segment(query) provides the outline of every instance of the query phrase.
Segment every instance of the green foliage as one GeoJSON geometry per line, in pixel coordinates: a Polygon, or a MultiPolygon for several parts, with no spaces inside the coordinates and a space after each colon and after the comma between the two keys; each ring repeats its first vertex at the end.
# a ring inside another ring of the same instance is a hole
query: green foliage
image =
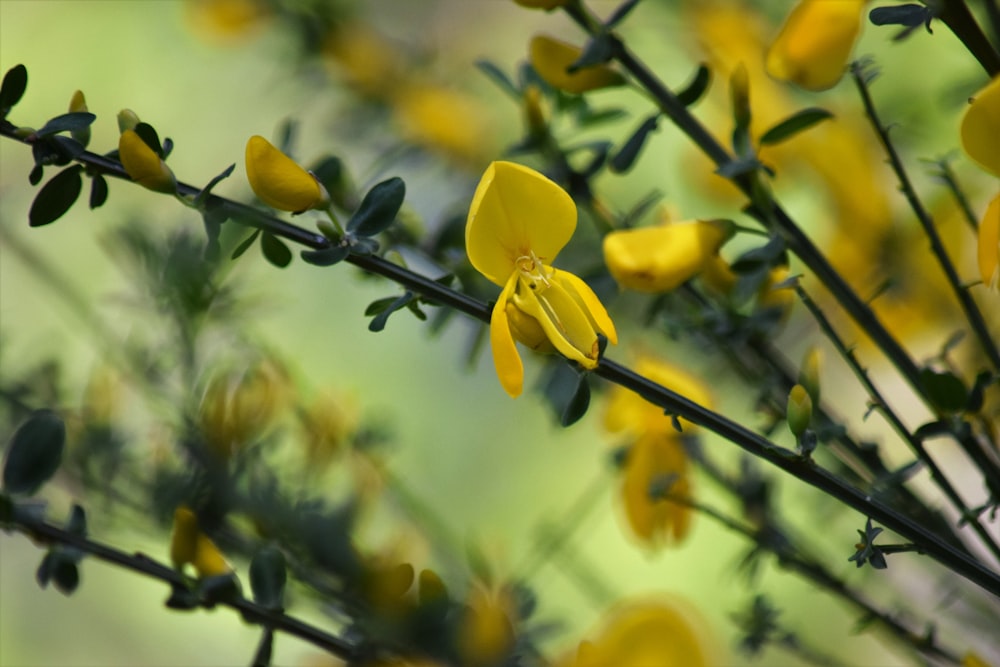
{"type": "Polygon", "coordinates": [[[29,212],[29,224],[33,227],[44,226],[57,220],[69,210],[78,198],[82,189],[82,176],[83,168],[79,165],[73,165],[61,171],[40,189],[29,212]]]}
{"type": "Polygon", "coordinates": [[[18,64],[6,72],[0,87],[0,120],[6,117],[10,111],[21,99],[26,89],[28,77],[26,67],[22,64],[18,64]]]}
{"type": "Polygon", "coordinates": [[[396,176],[374,186],[364,197],[358,209],[347,223],[347,230],[351,233],[366,237],[375,235],[385,230],[395,219],[404,200],[406,190],[404,181],[396,176]]]}
{"type": "Polygon", "coordinates": [[[759,140],[761,145],[770,145],[779,143],[788,139],[822,121],[833,117],[833,114],[826,110],[818,108],[809,108],[801,110],[770,128],[762,134],[759,140]]]}
{"type": "Polygon", "coordinates": [[[66,441],[66,431],[64,421],[52,410],[37,410],[15,432],[8,447],[3,470],[3,489],[8,493],[24,495],[32,495],[55,474],[61,463],[66,441]]]}
{"type": "Polygon", "coordinates": [[[284,556],[280,549],[273,545],[267,545],[258,550],[251,561],[249,574],[252,593],[256,602],[264,607],[272,609],[282,609],[286,577],[286,565],[284,556]]]}

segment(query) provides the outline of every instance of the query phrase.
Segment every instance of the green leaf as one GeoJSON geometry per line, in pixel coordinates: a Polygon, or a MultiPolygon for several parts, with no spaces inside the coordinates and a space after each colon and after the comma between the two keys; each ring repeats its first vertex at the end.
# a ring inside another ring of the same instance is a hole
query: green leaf
{"type": "Polygon", "coordinates": [[[270,609],[280,609],[283,604],[283,596],[287,578],[285,558],[281,550],[274,546],[269,545],[260,549],[254,556],[251,563],[249,572],[251,588],[255,602],[270,609]]]}
{"type": "Polygon", "coordinates": [[[180,610],[191,610],[200,606],[200,601],[196,592],[178,583],[171,583],[171,594],[165,602],[165,606],[171,609],[180,610]]]}
{"type": "Polygon", "coordinates": [[[333,202],[339,207],[346,210],[352,210],[358,207],[358,197],[353,180],[341,159],[335,156],[327,156],[313,165],[310,170],[316,179],[324,186],[333,202]]]}
{"type": "Polygon", "coordinates": [[[46,588],[50,581],[62,594],[71,595],[79,585],[79,572],[77,564],[78,558],[68,551],[60,547],[52,547],[45,556],[36,571],[36,580],[41,588],[46,588]]]}
{"type": "Polygon", "coordinates": [[[3,471],[3,487],[5,491],[14,494],[32,495],[46,482],[51,478],[60,465],[65,443],[66,434],[64,422],[54,411],[44,409],[36,411],[16,430],[8,449],[3,471]]]}
{"type": "Polygon", "coordinates": [[[274,633],[272,627],[265,627],[263,631],[261,639],[250,667],[268,667],[272,661],[274,633]]]}
{"type": "Polygon", "coordinates": [[[67,531],[72,534],[82,537],[86,537],[87,533],[87,523],[85,510],[79,505],[75,503],[72,506],[70,517],[67,522],[67,531]]]}
{"type": "Polygon", "coordinates": [[[203,606],[207,608],[213,608],[218,602],[231,602],[241,597],[241,591],[239,581],[235,575],[230,573],[207,577],[199,581],[197,591],[203,606]]]}
{"type": "Polygon", "coordinates": [[[336,245],[328,248],[312,251],[302,251],[299,256],[306,262],[318,266],[330,266],[339,262],[347,258],[351,251],[350,245],[336,245]]]}
{"type": "Polygon", "coordinates": [[[32,186],[36,186],[42,179],[44,175],[44,168],[42,164],[35,164],[30,173],[29,174],[29,182],[32,186]]]}
{"type": "Polygon", "coordinates": [[[918,4],[906,4],[893,6],[874,8],[869,14],[869,19],[873,25],[900,25],[908,27],[916,27],[929,22],[934,17],[929,7],[918,4]]]}
{"type": "Polygon", "coordinates": [[[568,73],[573,73],[583,68],[599,65],[609,62],[612,58],[614,54],[614,45],[615,41],[611,34],[607,32],[600,32],[587,42],[582,51],[580,57],[566,68],[568,73]]]}
{"type": "Polygon", "coordinates": [[[50,119],[43,127],[34,133],[39,137],[44,137],[56,134],[61,132],[82,129],[90,126],[96,119],[96,115],[89,112],[70,112],[50,119]]]}
{"type": "Polygon", "coordinates": [[[52,223],[66,213],[75,202],[82,189],[82,166],[75,165],[63,170],[45,184],[35,197],[29,212],[29,223],[31,227],[38,227],[52,223]]]}
{"type": "Polygon", "coordinates": [[[407,306],[414,297],[412,292],[407,291],[405,294],[395,299],[374,317],[369,324],[369,330],[373,332],[379,332],[385,329],[388,318],[393,313],[407,306]]]}
{"type": "Polygon", "coordinates": [[[394,220],[405,198],[405,184],[401,178],[393,177],[374,186],[365,196],[358,209],[348,222],[347,231],[363,236],[372,236],[379,233],[388,227],[394,220]]]}
{"type": "Polygon", "coordinates": [[[969,393],[961,379],[949,372],[940,373],[929,368],[925,368],[920,371],[919,378],[920,384],[928,400],[939,410],[946,413],[951,413],[963,411],[969,402],[969,393]]]}
{"type": "Polygon", "coordinates": [[[292,259],[292,254],[287,245],[276,236],[264,230],[261,237],[261,249],[264,256],[270,263],[279,268],[284,268],[288,266],[292,259]]]}
{"type": "Polygon", "coordinates": [[[244,254],[253,244],[261,233],[261,229],[256,229],[249,237],[238,245],[234,250],[231,256],[231,259],[235,260],[244,254]]]}
{"type": "Polygon", "coordinates": [[[782,142],[822,121],[833,117],[832,113],[824,109],[818,108],[808,108],[799,111],[770,128],[761,136],[759,141],[761,145],[772,145],[782,142]]]}
{"type": "Polygon", "coordinates": [[[22,64],[18,64],[6,72],[0,89],[0,118],[5,118],[13,106],[19,102],[25,92],[27,83],[27,72],[26,67],[22,64]]]}
{"type": "Polygon", "coordinates": [[[624,173],[632,167],[650,133],[657,129],[659,120],[659,112],[644,120],[620,149],[610,158],[609,167],[613,173],[624,173]]]}
{"type": "Polygon", "coordinates": [[[707,90],[711,80],[711,71],[708,66],[702,63],[699,67],[692,80],[687,86],[676,94],[677,100],[685,106],[690,106],[699,100],[707,90]]]}
{"type": "Polygon", "coordinates": [[[193,203],[198,208],[202,207],[210,195],[212,190],[218,183],[227,178],[233,173],[236,165],[233,163],[225,170],[210,180],[210,181],[198,194],[195,198],[193,203]]]}
{"type": "Polygon", "coordinates": [[[144,122],[140,122],[135,126],[134,131],[143,141],[151,149],[162,159],[165,157],[164,150],[154,126],[144,122]]]}
{"type": "Polygon", "coordinates": [[[482,72],[502,90],[514,99],[519,101],[521,98],[521,93],[519,89],[503,71],[495,64],[489,60],[482,59],[475,61],[475,66],[482,72]]]}
{"type": "Polygon", "coordinates": [[[90,209],[95,209],[101,206],[106,202],[109,191],[107,181],[102,174],[96,174],[92,177],[90,197],[88,201],[90,209]]]}
{"type": "Polygon", "coordinates": [[[591,394],[588,380],[586,374],[580,373],[578,376],[577,384],[560,416],[560,423],[563,427],[567,427],[575,423],[586,414],[589,407],[591,394]]]}

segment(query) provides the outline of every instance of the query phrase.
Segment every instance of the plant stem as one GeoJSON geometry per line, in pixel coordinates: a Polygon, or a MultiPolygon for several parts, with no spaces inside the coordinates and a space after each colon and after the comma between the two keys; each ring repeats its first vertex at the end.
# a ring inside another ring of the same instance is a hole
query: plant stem
{"type": "Polygon", "coordinates": [[[963,285],[938,233],[933,220],[919,198],[885,127],[879,117],[866,82],[862,64],[856,60],[850,67],[850,72],[860,94],[865,111],[889,159],[890,164],[900,183],[900,188],[922,227],[930,242],[931,250],[944,272],[948,282],[983,350],[995,371],[1000,372],[1000,352],[993,340],[981,312],[963,285]]]}
{"type": "Polygon", "coordinates": [[[951,30],[973,55],[991,78],[1000,75],[1000,55],[985,35],[967,6],[965,0],[940,0],[937,16],[951,30]]]}

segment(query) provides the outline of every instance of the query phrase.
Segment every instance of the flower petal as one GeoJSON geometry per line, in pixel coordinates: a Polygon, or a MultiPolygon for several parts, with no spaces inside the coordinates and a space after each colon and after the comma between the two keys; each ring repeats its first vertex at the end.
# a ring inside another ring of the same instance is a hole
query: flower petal
{"type": "Polygon", "coordinates": [[[553,269],[554,273],[553,280],[561,282],[581,307],[596,330],[606,336],[611,344],[617,344],[618,340],[614,324],[600,300],[590,287],[575,274],[557,269],[553,269]]]}
{"type": "Polygon", "coordinates": [[[325,193],[317,180],[305,170],[261,136],[255,135],[249,139],[246,148],[246,169],[249,182],[256,195],[267,205],[280,210],[298,212],[323,205],[326,200],[325,193]]]}
{"type": "Polygon", "coordinates": [[[491,164],[485,172],[476,190],[470,208],[466,229],[466,247],[471,262],[476,269],[494,283],[503,286],[516,268],[516,259],[533,253],[546,264],[550,264],[572,235],[576,226],[576,207],[571,197],[558,185],[535,170],[515,163],[499,161],[491,164]]]}
{"type": "Polygon", "coordinates": [[[622,287],[636,291],[653,293],[669,291],[676,288],[702,271],[713,258],[728,235],[727,227],[719,221],[698,221],[634,229],[613,231],[605,236],[603,243],[604,258],[611,274],[622,287]]]}
{"type": "Polygon", "coordinates": [[[971,158],[986,170],[1000,177],[1000,76],[995,76],[989,84],[975,95],[963,118],[961,126],[961,138],[964,150],[971,158]]]}
{"type": "Polygon", "coordinates": [[[580,48],[545,35],[535,35],[529,45],[529,58],[532,65],[541,78],[554,87],[568,92],[577,94],[596,89],[624,84],[625,79],[620,73],[605,65],[598,65],[580,68],[571,73],[566,69],[580,58],[582,52],[580,48]]]}
{"type": "Polygon", "coordinates": [[[597,367],[598,347],[597,335],[593,325],[581,306],[560,281],[553,276],[549,286],[543,290],[533,290],[523,286],[513,295],[513,301],[516,306],[539,322],[547,337],[561,354],[589,369],[597,367]]]}
{"type": "Polygon", "coordinates": [[[515,398],[521,394],[523,386],[523,365],[516,348],[507,315],[507,305],[514,292],[518,278],[517,274],[511,274],[493,310],[490,323],[490,339],[494,365],[501,384],[504,389],[510,396],[515,398]]]}
{"type": "Polygon", "coordinates": [[[993,291],[1000,289],[1000,193],[990,203],[979,226],[978,237],[978,262],[983,282],[993,291]]]}
{"type": "Polygon", "coordinates": [[[833,87],[842,77],[855,40],[860,32],[862,13],[867,0],[802,0],[790,13],[778,36],[772,44],[766,56],[766,69],[770,75],[780,80],[789,81],[809,90],[819,91],[833,87]]]}
{"type": "Polygon", "coordinates": [[[173,173],[156,152],[152,150],[134,130],[124,130],[119,139],[119,158],[125,170],[134,181],[150,190],[170,194],[176,192],[176,180],[173,173]]]}
{"type": "Polygon", "coordinates": [[[675,435],[653,434],[642,435],[629,449],[624,466],[621,495],[629,526],[636,537],[647,546],[653,548],[659,547],[670,537],[676,542],[683,540],[689,530],[690,516],[686,507],[664,499],[653,498],[650,494],[651,486],[668,476],[677,476],[668,490],[672,494],[685,497],[691,492],[687,478],[687,459],[683,446],[675,435]]]}

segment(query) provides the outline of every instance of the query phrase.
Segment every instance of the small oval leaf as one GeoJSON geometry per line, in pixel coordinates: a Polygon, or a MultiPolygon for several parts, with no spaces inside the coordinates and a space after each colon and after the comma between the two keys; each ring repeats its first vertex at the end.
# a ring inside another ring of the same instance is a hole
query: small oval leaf
{"type": "Polygon", "coordinates": [[[364,197],[360,206],[348,223],[347,227],[349,231],[361,236],[371,236],[379,233],[388,227],[395,219],[405,197],[405,183],[400,177],[393,177],[374,186],[364,197]]]}
{"type": "Polygon", "coordinates": [[[676,96],[679,102],[685,106],[690,106],[699,100],[707,90],[711,80],[711,71],[708,66],[703,63],[701,63],[692,81],[682,90],[678,92],[676,96]]]}
{"type": "Polygon", "coordinates": [[[75,165],[60,172],[42,187],[36,196],[29,212],[29,223],[31,227],[36,227],[50,224],[66,213],[76,200],[81,192],[82,186],[81,166],[75,165]]]}
{"type": "Polygon", "coordinates": [[[27,72],[26,67],[22,64],[18,64],[6,72],[3,81],[0,85],[0,117],[6,117],[12,107],[16,105],[22,97],[26,89],[27,81],[27,72]]]}
{"type": "Polygon", "coordinates": [[[92,179],[89,201],[89,208],[95,209],[103,205],[107,199],[108,193],[108,186],[107,181],[102,174],[95,174],[92,179]]]}
{"type": "Polygon", "coordinates": [[[833,117],[832,113],[824,109],[818,108],[808,108],[799,111],[767,130],[760,138],[760,145],[770,145],[782,142],[822,121],[833,117]]]}
{"type": "Polygon", "coordinates": [[[280,609],[283,604],[284,589],[287,579],[285,558],[282,552],[274,546],[268,545],[259,550],[254,556],[251,563],[249,572],[251,588],[254,599],[257,603],[270,609],[280,609]]]}
{"type": "Polygon", "coordinates": [[[350,254],[351,250],[349,246],[345,245],[338,245],[314,251],[302,251],[299,256],[306,262],[318,266],[331,266],[343,260],[350,254]]]}
{"type": "Polygon", "coordinates": [[[921,386],[930,402],[939,410],[946,413],[953,413],[963,411],[969,402],[969,393],[961,379],[949,372],[940,373],[929,368],[925,368],[920,371],[919,377],[921,386]]]}
{"type": "Polygon", "coordinates": [[[261,249],[264,256],[270,263],[279,268],[284,268],[288,266],[292,259],[292,254],[287,245],[274,235],[265,231],[261,236],[261,249]]]}
{"type": "Polygon", "coordinates": [[[244,254],[253,244],[261,233],[261,229],[257,229],[245,240],[236,247],[231,255],[231,259],[235,260],[244,254]]]}
{"type": "Polygon", "coordinates": [[[609,167],[613,173],[624,173],[632,167],[650,133],[657,129],[660,115],[656,114],[646,119],[636,130],[616,154],[610,158],[609,167]]]}
{"type": "Polygon", "coordinates": [[[35,134],[39,137],[44,137],[67,131],[78,130],[89,127],[96,119],[96,115],[89,112],[70,112],[50,119],[41,129],[37,130],[35,134]]]}
{"type": "Polygon", "coordinates": [[[66,434],[64,422],[55,412],[46,409],[34,412],[25,423],[21,425],[15,433],[8,449],[3,471],[3,488],[10,493],[29,495],[34,493],[51,478],[60,465],[65,443],[66,434]]]}

